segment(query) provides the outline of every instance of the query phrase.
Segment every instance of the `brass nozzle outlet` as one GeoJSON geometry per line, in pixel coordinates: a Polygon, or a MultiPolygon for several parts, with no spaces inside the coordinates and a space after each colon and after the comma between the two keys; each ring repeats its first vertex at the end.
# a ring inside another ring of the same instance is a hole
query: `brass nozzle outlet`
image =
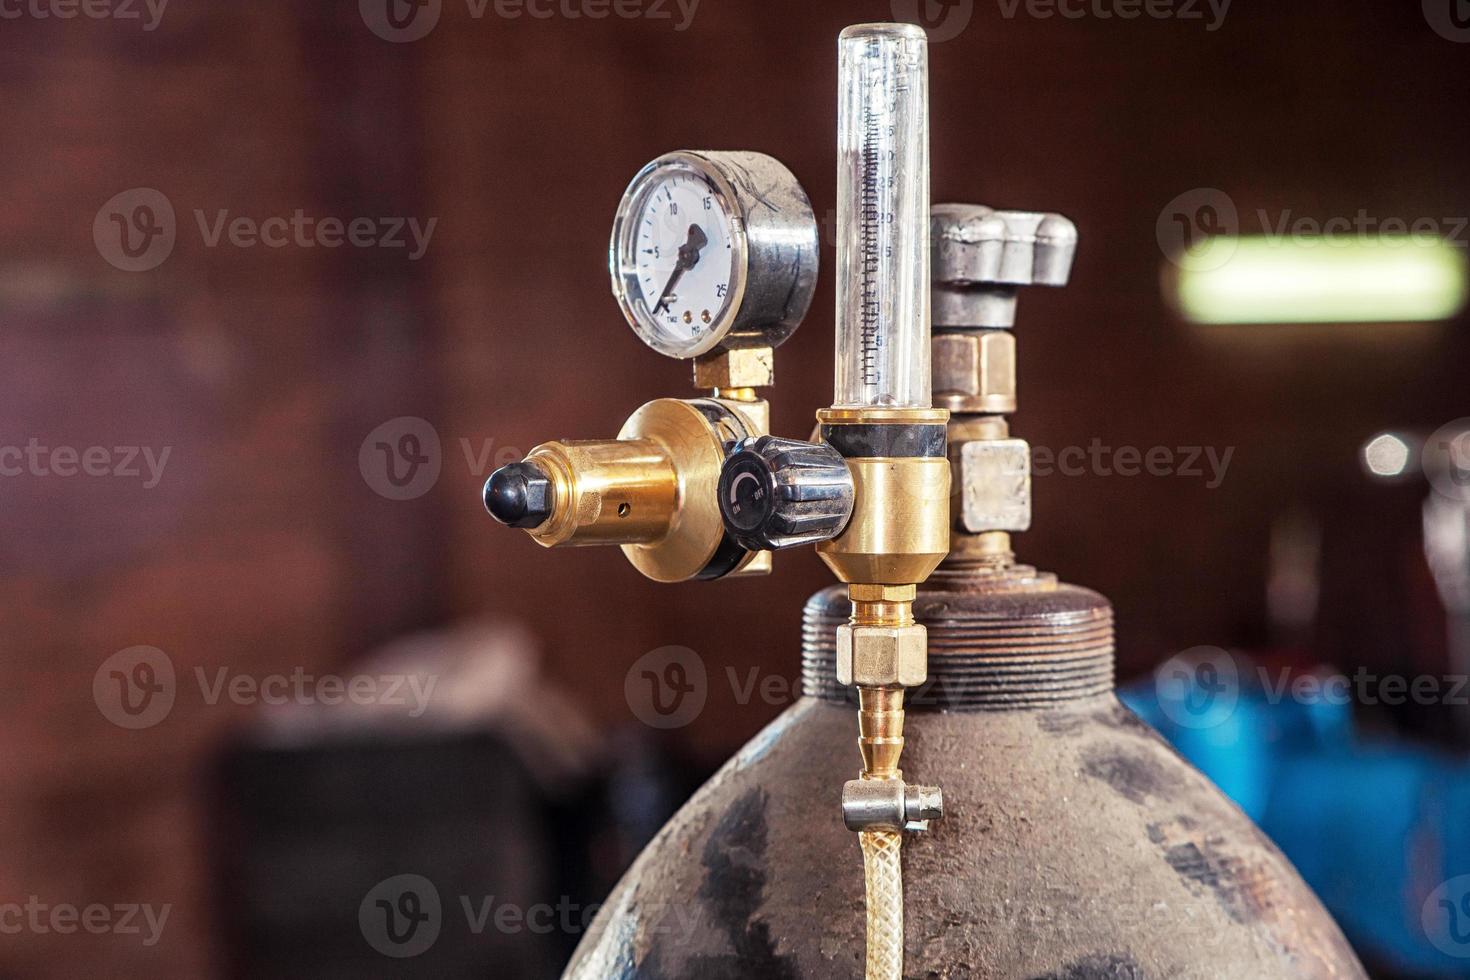
{"type": "Polygon", "coordinates": [[[899,765],[904,742],[904,690],[900,687],[874,687],[860,686],[859,691],[859,748],[863,765],[862,775],[864,779],[900,779],[902,774],[899,765]]]}

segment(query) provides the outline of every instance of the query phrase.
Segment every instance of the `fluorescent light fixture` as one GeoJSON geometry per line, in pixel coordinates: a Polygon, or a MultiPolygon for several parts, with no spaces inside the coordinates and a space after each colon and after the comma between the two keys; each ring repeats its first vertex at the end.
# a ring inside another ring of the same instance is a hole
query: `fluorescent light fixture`
{"type": "Polygon", "coordinates": [[[1385,236],[1363,239],[1248,236],[1209,239],[1182,256],[1172,279],[1171,301],[1187,320],[1203,324],[1397,322],[1434,321],[1453,317],[1465,306],[1467,295],[1466,249],[1458,243],[1412,236],[1385,236]],[[1208,262],[1192,262],[1190,258],[1208,256],[1208,262]]]}

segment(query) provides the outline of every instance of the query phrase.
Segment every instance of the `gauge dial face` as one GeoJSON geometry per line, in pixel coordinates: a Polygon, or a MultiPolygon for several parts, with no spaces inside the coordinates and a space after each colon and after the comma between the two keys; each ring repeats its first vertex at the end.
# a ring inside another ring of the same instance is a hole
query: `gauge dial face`
{"type": "Polygon", "coordinates": [[[691,160],[666,158],[646,167],[626,193],[618,214],[611,258],[614,290],[631,325],[644,341],[660,353],[685,359],[710,351],[727,334],[738,312],[738,298],[743,292],[746,252],[741,222],[721,183],[691,160]]]}

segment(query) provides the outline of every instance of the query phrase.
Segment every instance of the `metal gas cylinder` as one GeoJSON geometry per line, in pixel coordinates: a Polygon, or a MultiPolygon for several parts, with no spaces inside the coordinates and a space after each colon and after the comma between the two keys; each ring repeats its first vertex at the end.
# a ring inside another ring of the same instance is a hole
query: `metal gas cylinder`
{"type": "MultiPolygon", "coordinates": [[[[1105,598],[1019,565],[997,573],[980,567],[941,569],[919,593],[914,613],[930,632],[930,681],[910,697],[905,762],[944,787],[946,817],[906,846],[906,976],[932,978],[1128,978],[1354,978],[1366,976],[1335,923],[1284,857],[1238,808],[1113,696],[1113,613],[1105,598]]],[[[860,864],[836,857],[857,850],[854,837],[835,820],[829,760],[853,756],[851,703],[834,674],[834,631],[849,615],[844,591],[834,585],[806,603],[803,642],[803,698],[745,746],[664,828],[615,890],[578,950],[567,975],[578,980],[852,977],[862,975],[864,887],[860,864]]]]}

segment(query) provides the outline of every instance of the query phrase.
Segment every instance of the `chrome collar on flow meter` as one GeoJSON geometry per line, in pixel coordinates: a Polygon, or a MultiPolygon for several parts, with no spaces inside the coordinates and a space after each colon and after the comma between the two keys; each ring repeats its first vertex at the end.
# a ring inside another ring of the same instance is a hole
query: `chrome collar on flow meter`
{"type": "Polygon", "coordinates": [[[750,152],[681,151],[663,155],[637,173],[617,210],[609,251],[613,293],[637,336],[659,353],[694,361],[695,383],[708,397],[650,401],[632,414],[615,440],[549,442],[491,476],[484,493],[491,514],[546,546],[618,544],[642,574],[667,582],[767,572],[772,551],[811,543],[851,595],[852,620],[837,631],[837,676],[858,689],[861,772],[842,793],[843,819],[859,836],[865,864],[868,910],[867,977],[887,980],[901,976],[903,937],[899,846],[903,830],[923,830],[943,813],[939,789],[905,783],[899,765],[903,744],[904,692],[927,678],[927,640],[912,613],[915,592],[949,552],[950,463],[946,456],[946,412],[931,401],[927,43],[922,29],[908,24],[865,24],[843,30],[839,42],[836,352],[833,404],[818,412],[819,441],[777,438],[769,433],[769,406],[755,391],[774,383],[773,351],[794,332],[809,307],[817,274],[817,227],[808,198],[788,169],[768,156],[750,152]]]}

